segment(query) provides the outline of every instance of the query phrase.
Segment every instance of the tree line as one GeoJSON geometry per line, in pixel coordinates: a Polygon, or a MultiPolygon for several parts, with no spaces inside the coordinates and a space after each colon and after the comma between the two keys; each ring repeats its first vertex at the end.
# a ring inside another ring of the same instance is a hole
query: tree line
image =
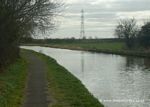
{"type": "Polygon", "coordinates": [[[123,39],[125,40],[126,46],[126,47],[130,49],[135,48],[145,48],[143,49],[147,48],[146,49],[150,48],[150,21],[145,22],[143,26],[142,27],[138,27],[137,22],[134,18],[132,19],[126,19],[120,20],[119,19],[118,24],[115,30],[115,34],[118,38],[123,39]]]}
{"type": "Polygon", "coordinates": [[[55,28],[55,24],[53,23],[53,19],[56,15],[59,10],[59,6],[60,8],[62,4],[59,3],[53,0],[0,0],[0,67],[1,69],[5,67],[7,65],[11,63],[16,60],[19,56],[19,46],[21,38],[26,37],[31,37],[36,30],[42,30],[51,29],[51,30],[55,28]]]}

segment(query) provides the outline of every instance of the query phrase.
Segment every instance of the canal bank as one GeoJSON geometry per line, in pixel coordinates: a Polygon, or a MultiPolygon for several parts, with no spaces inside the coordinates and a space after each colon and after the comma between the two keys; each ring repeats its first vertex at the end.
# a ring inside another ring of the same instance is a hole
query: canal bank
{"type": "MultiPolygon", "coordinates": [[[[94,52],[108,54],[113,54],[117,55],[130,56],[141,57],[145,57],[150,58],[150,51],[148,50],[143,50],[129,49],[123,48],[125,49],[120,48],[120,47],[115,49],[112,47],[116,47],[114,46],[113,46],[109,48],[110,47],[105,48],[105,45],[102,49],[100,46],[100,48],[96,46],[92,46],[94,47],[88,45],[86,46],[87,45],[84,46],[80,45],[82,46],[78,45],[72,45],[68,44],[70,45],[66,44],[65,45],[63,44],[64,45],[58,44],[22,44],[25,46],[41,46],[54,48],[65,49],[76,50],[85,51],[94,52]]],[[[112,45],[114,45],[113,43],[112,45]]]]}

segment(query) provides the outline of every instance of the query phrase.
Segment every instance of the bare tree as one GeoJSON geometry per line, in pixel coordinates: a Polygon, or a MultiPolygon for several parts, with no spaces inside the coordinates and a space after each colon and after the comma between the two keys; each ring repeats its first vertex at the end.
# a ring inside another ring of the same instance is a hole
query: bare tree
{"type": "Polygon", "coordinates": [[[138,33],[138,27],[135,19],[122,19],[124,20],[119,20],[118,24],[115,30],[115,34],[118,38],[123,39],[125,39],[127,47],[129,47],[129,48],[133,46],[134,44],[134,40],[136,37],[138,33]]]}
{"type": "Polygon", "coordinates": [[[64,4],[58,2],[57,0],[0,0],[0,51],[1,49],[0,58],[0,68],[3,63],[8,62],[10,62],[6,60],[12,60],[10,59],[15,58],[15,56],[19,54],[19,50],[18,45],[19,47],[19,42],[20,38],[27,36],[29,36],[30,37],[33,32],[35,28],[38,29],[42,30],[49,29],[54,29],[55,27],[55,23],[53,22],[54,16],[56,16],[60,10],[59,11],[60,7],[64,4]],[[12,53],[11,55],[9,54],[12,53]]]}

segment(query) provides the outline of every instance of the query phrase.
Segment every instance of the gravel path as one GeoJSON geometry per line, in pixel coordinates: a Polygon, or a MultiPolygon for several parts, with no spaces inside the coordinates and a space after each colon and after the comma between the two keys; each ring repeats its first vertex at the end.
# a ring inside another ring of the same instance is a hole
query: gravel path
{"type": "Polygon", "coordinates": [[[23,105],[23,107],[48,107],[48,103],[51,101],[49,101],[47,92],[48,92],[46,76],[46,65],[40,58],[36,56],[32,53],[30,52],[26,52],[26,58],[29,62],[29,67],[28,69],[29,73],[27,86],[26,93],[25,101],[23,105]]]}

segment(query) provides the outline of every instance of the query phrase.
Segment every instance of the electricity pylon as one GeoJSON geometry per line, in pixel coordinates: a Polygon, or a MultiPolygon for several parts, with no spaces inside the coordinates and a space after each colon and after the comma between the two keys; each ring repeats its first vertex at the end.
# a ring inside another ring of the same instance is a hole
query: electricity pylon
{"type": "Polygon", "coordinates": [[[84,10],[82,8],[81,13],[81,26],[80,37],[81,39],[85,38],[85,33],[84,20],[84,10]]]}

